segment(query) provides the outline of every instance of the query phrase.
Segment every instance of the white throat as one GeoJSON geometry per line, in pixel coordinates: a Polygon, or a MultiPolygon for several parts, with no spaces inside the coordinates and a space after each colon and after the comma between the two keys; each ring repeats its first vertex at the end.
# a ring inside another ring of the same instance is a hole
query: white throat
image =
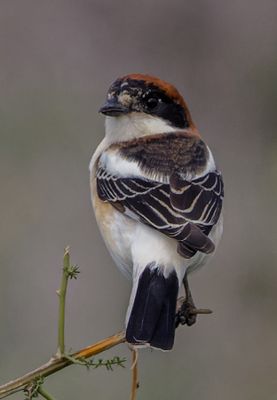
{"type": "Polygon", "coordinates": [[[109,143],[113,143],[119,141],[129,140],[134,138],[156,134],[162,133],[166,133],[178,130],[172,126],[164,120],[156,116],[152,116],[144,113],[138,113],[134,112],[129,114],[116,117],[106,117],[105,125],[106,131],[106,138],[109,143]]]}

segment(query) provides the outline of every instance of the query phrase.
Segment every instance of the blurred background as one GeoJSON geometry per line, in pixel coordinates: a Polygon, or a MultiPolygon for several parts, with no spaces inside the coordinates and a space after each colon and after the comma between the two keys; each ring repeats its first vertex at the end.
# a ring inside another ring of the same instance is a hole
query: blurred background
{"type": "MultiPolygon", "coordinates": [[[[104,134],[104,118],[97,112],[112,81],[123,74],[138,72],[156,75],[176,85],[187,101],[196,124],[215,153],[218,164],[224,175],[226,188],[224,237],[216,255],[209,265],[191,277],[191,285],[196,305],[213,309],[212,316],[199,316],[196,326],[178,329],[174,351],[166,353],[147,350],[140,353],[140,384],[138,399],[234,400],[277,400],[277,272],[276,229],[277,173],[276,109],[277,57],[276,49],[277,27],[277,5],[275,0],[193,1],[164,0],[118,1],[82,0],[74,1],[0,0],[0,154],[1,204],[0,213],[0,322],[0,378],[3,383],[45,362],[56,349],[58,299],[54,291],[59,287],[64,246],[70,245],[72,260],[82,269],[79,279],[71,283],[68,294],[66,339],[67,347],[75,350],[114,333],[122,329],[131,285],[116,269],[104,246],[97,228],[90,204],[88,166],[92,153],[104,134]]],[[[47,379],[45,387],[58,399],[129,399],[130,361],[124,370],[118,368],[113,373],[100,370],[87,372],[85,368],[71,367],[47,379]]],[[[103,357],[125,356],[129,359],[129,350],[123,345],[105,353],[103,357]]],[[[22,394],[13,395],[14,399],[24,399],[22,394]]]]}

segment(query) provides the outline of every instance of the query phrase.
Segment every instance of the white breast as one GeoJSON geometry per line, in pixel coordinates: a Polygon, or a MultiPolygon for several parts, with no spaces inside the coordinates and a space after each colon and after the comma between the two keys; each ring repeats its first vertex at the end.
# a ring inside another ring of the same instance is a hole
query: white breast
{"type": "Polygon", "coordinates": [[[106,138],[111,144],[120,141],[128,140],[140,137],[162,133],[167,133],[172,132],[177,130],[173,127],[164,120],[156,116],[152,116],[144,113],[133,112],[126,115],[123,115],[115,118],[113,117],[106,117],[105,123],[106,133],[106,138]]]}

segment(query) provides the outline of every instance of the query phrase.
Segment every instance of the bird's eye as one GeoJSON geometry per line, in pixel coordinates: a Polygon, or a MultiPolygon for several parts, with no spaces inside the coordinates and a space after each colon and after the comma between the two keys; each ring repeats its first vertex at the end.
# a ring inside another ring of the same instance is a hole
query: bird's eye
{"type": "Polygon", "coordinates": [[[152,97],[153,98],[149,98],[147,101],[147,105],[149,109],[153,109],[158,105],[159,99],[152,97]]]}

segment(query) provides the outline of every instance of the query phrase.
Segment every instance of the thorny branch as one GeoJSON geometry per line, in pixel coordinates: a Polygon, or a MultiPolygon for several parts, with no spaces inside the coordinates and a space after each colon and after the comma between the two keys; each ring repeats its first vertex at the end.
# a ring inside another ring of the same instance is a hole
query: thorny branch
{"type": "MultiPolygon", "coordinates": [[[[70,265],[69,247],[65,249],[63,260],[63,273],[60,287],[57,293],[59,297],[58,339],[58,348],[56,354],[47,362],[36,369],[20,377],[0,386],[0,400],[20,391],[24,391],[26,400],[30,400],[39,395],[44,398],[50,400],[54,400],[54,397],[47,392],[42,386],[45,378],[73,364],[85,365],[88,368],[97,368],[103,366],[108,370],[112,370],[114,365],[124,367],[125,358],[114,357],[110,360],[106,360],[100,359],[95,361],[90,358],[120,344],[125,342],[125,332],[122,331],[82,349],[74,353],[66,354],[65,351],[65,306],[67,287],[69,279],[76,279],[79,272],[79,267],[70,265]]],[[[139,385],[138,378],[138,355],[137,350],[132,349],[132,375],[131,400],[135,400],[139,385]]],[[[195,314],[209,314],[212,310],[204,309],[195,309],[191,311],[195,314]]],[[[178,300],[177,307],[178,311],[184,299],[182,297],[178,300]]]]}
{"type": "Polygon", "coordinates": [[[56,355],[52,357],[49,361],[36,369],[18,378],[0,386],[0,399],[7,397],[19,391],[24,391],[27,399],[31,399],[38,394],[47,399],[54,399],[42,387],[44,378],[72,364],[81,364],[90,367],[97,368],[104,365],[110,371],[114,365],[123,366],[124,359],[120,359],[119,357],[115,357],[111,360],[100,360],[96,361],[87,359],[119,344],[125,342],[125,334],[123,331],[91,345],[74,353],[68,354],[65,353],[65,340],[64,336],[65,328],[65,304],[68,281],[70,279],[76,279],[79,272],[78,267],[70,265],[69,247],[65,249],[63,260],[63,273],[60,287],[57,293],[59,297],[59,309],[58,332],[58,349],[56,355]]]}
{"type": "Polygon", "coordinates": [[[70,365],[74,364],[74,360],[85,359],[91,358],[91,357],[111,348],[117,345],[125,342],[125,334],[123,331],[116,334],[98,342],[80,350],[74,353],[70,354],[71,360],[65,356],[58,357],[56,356],[52,357],[49,361],[38,368],[30,372],[25,375],[7,383],[1,386],[0,387],[0,399],[4,398],[14,393],[24,389],[27,385],[42,377],[45,378],[66,367],[70,365]]]}

